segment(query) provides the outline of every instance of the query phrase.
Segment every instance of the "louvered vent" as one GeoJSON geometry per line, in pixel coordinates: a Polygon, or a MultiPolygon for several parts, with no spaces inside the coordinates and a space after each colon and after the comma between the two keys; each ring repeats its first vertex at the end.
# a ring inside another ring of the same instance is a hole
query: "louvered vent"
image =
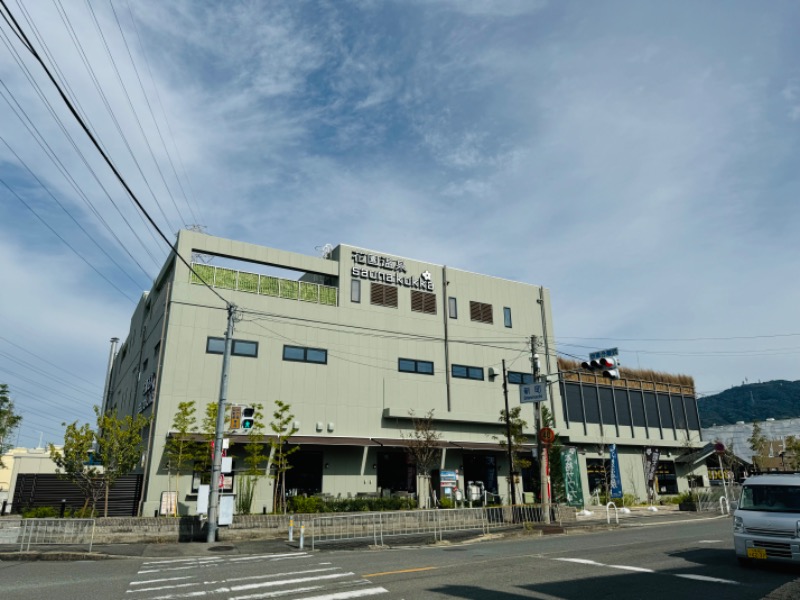
{"type": "Polygon", "coordinates": [[[437,314],[436,305],[436,295],[431,293],[421,292],[423,291],[411,290],[411,307],[412,311],[430,314],[437,314]]]}
{"type": "Polygon", "coordinates": [[[492,305],[485,303],[470,301],[470,316],[471,320],[489,324],[493,324],[492,305]]]}
{"type": "Polygon", "coordinates": [[[374,305],[384,306],[397,308],[398,304],[398,292],[396,287],[378,283],[371,283],[370,300],[371,304],[374,305]]]}

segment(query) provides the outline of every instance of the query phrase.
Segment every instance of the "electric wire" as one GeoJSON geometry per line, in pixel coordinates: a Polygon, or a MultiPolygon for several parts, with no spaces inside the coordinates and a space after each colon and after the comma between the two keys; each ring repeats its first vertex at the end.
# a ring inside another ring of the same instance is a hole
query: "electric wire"
{"type": "Polygon", "coordinates": [[[122,266],[99,244],[94,236],[89,233],[73,215],[57,198],[30,168],[25,162],[0,134],[0,140],[16,158],[20,163],[28,172],[31,177],[37,181],[44,190],[86,236],[137,288],[141,287],[122,266]]]}
{"type": "Polygon", "coordinates": [[[47,377],[49,381],[53,381],[69,388],[78,393],[90,395],[97,394],[99,393],[102,397],[102,392],[88,390],[81,387],[62,378],[52,374],[47,371],[0,350],[0,356],[13,363],[36,373],[47,377]]]}
{"type": "MultiPolygon", "coordinates": [[[[49,144],[16,98],[0,78],[0,86],[7,92],[0,94],[27,130],[82,200],[86,203],[90,210],[109,232],[137,266],[149,277],[145,270],[113,231],[82,189],[63,164],[57,154],[49,144]],[[8,98],[6,94],[10,96],[14,103],[8,98]],[[25,116],[24,120],[20,113],[25,116]]],[[[10,46],[5,33],[0,30],[3,42],[12,54],[28,80],[62,132],[73,148],[95,181],[105,194],[125,223],[153,261],[156,266],[161,266],[149,249],[140,238],[100,180],[98,176],[61,121],[15,50],[10,46]]]]}
{"type": "Polygon", "coordinates": [[[60,371],[91,386],[95,386],[96,384],[73,373],[40,356],[2,336],[0,336],[0,340],[14,347],[60,371]]]}
{"type": "Polygon", "coordinates": [[[80,259],[98,275],[105,281],[131,302],[136,304],[136,300],[130,296],[109,279],[91,263],[65,239],[48,223],[19,195],[6,183],[4,179],[0,178],[0,183],[4,186],[43,224],[80,259]]]}
{"type": "MultiPolygon", "coordinates": [[[[115,176],[122,185],[130,198],[135,204],[175,255],[198,279],[208,289],[224,303],[230,309],[232,305],[199,275],[167,238],[144,207],[114,164],[99,144],[97,140],[76,111],[75,108],[66,96],[48,68],[31,44],[24,32],[20,30],[20,34],[26,42],[26,47],[43,69],[71,113],[102,157],[115,176]]],[[[17,28],[19,30],[19,24],[9,10],[5,0],[0,0],[0,5],[17,28]]]]}
{"type": "MultiPolygon", "coordinates": [[[[166,144],[164,146],[172,169],[195,224],[198,224],[198,217],[192,205],[193,203],[197,205],[198,215],[200,212],[200,206],[196,199],[178,146],[175,141],[168,117],[163,105],[156,80],[153,75],[148,56],[147,47],[143,42],[140,34],[136,19],[131,9],[130,2],[126,0],[126,4],[132,25],[139,43],[141,55],[143,56],[152,87],[155,93],[156,100],[164,120],[165,125],[174,149],[190,194],[187,194],[182,183],[166,144]],[[194,201],[190,201],[190,195],[194,201]]],[[[204,216],[200,214],[201,220],[204,216]]],[[[113,0],[110,1],[113,6],[113,0]]],[[[160,128],[159,135],[161,135],[160,128]]]]}
{"type": "MultiPolygon", "coordinates": [[[[167,150],[156,118],[151,104],[132,54],[117,13],[111,0],[109,2],[122,40],[124,44],[132,67],[136,75],[139,86],[153,122],[165,152],[167,150]]],[[[184,226],[188,224],[179,207],[158,161],[148,138],[133,106],[129,99],[131,109],[134,113],[141,132],[151,156],[166,190],[179,217],[184,226]]],[[[171,158],[167,152],[168,159],[171,163],[171,158]]]]}
{"type": "MultiPolygon", "coordinates": [[[[18,64],[55,120],[82,160],[84,164],[113,205],[133,234],[157,266],[161,264],[153,255],[148,245],[144,244],[114,201],[110,194],[103,185],[65,127],[25,65],[16,52],[7,44],[9,48],[13,53],[18,64]]],[[[57,11],[82,61],[84,66],[101,98],[105,100],[104,94],[85,53],[77,38],[77,35],[66,17],[66,13],[60,5],[56,4],[57,11]]],[[[18,5],[28,21],[32,29],[40,41],[45,52],[49,57],[54,70],[61,73],[49,50],[44,39],[39,35],[34,21],[29,16],[25,8],[18,3],[18,5]]],[[[158,242],[152,231],[147,228],[148,233],[152,236],[153,241],[158,242]]],[[[138,217],[146,227],[146,223],[142,216],[137,213],[138,217]]],[[[26,49],[30,50],[33,44],[27,44],[26,49]]],[[[87,122],[87,127],[91,129],[91,124],[87,122]]],[[[114,117],[112,112],[112,121],[114,117]]],[[[109,105],[108,110],[111,110],[109,105]]]]}

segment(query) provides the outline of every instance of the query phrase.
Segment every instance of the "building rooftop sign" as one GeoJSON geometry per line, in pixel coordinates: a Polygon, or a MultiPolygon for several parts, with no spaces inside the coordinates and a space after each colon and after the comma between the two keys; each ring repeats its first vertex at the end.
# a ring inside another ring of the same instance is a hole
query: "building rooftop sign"
{"type": "Polygon", "coordinates": [[[351,272],[352,277],[432,292],[434,291],[434,285],[431,279],[431,273],[427,271],[423,272],[418,278],[404,276],[406,269],[404,261],[384,256],[365,253],[357,251],[352,251],[352,258],[354,265],[351,272]]]}

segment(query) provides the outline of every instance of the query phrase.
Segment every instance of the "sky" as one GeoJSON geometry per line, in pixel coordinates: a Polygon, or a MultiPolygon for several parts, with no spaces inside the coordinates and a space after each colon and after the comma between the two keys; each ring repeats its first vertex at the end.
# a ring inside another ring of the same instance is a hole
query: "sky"
{"type": "Polygon", "coordinates": [[[547,287],[551,293],[556,348],[562,355],[582,358],[595,350],[618,346],[622,365],[693,375],[700,396],[749,382],[800,379],[800,279],[797,269],[800,174],[797,163],[800,146],[800,3],[711,0],[705,2],[478,0],[227,2],[124,0],[54,3],[6,0],[0,30],[0,383],[7,383],[23,423],[12,443],[27,447],[63,441],[63,422],[92,422],[92,407],[101,403],[111,337],[126,339],[135,302],[150,287],[167,254],[167,245],[146,222],[10,24],[11,14],[144,207],[171,242],[179,229],[200,224],[208,234],[314,255],[322,245],[344,243],[547,287]]]}

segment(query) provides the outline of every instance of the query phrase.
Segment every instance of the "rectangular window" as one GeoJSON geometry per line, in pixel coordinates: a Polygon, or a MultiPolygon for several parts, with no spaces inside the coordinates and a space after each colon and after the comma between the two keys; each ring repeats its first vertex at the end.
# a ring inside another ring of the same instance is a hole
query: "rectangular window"
{"type": "Polygon", "coordinates": [[[666,429],[675,427],[670,404],[670,397],[665,394],[658,394],[658,403],[662,426],[666,429]]]}
{"type": "MultiPolygon", "coordinates": [[[[251,341],[233,339],[231,353],[233,356],[258,357],[258,343],[251,341]]],[[[224,338],[208,337],[206,352],[213,354],[224,354],[225,346],[225,342],[224,338]]]]}
{"type": "Polygon", "coordinates": [[[351,282],[351,302],[356,303],[361,303],[361,281],[354,278],[351,282]]]}
{"type": "Polygon", "coordinates": [[[511,309],[508,307],[504,307],[503,311],[504,313],[504,326],[507,328],[511,328],[512,326],[511,309]]]}
{"type": "Polygon", "coordinates": [[[257,357],[258,353],[258,343],[256,342],[234,339],[232,346],[232,355],[239,356],[257,357]]]}
{"type": "Polygon", "coordinates": [[[223,354],[225,349],[225,341],[223,338],[207,337],[207,345],[206,352],[213,354],[223,354]]]}
{"type": "Polygon", "coordinates": [[[376,305],[397,308],[398,304],[398,291],[396,287],[378,283],[371,283],[370,292],[370,301],[372,305],[376,305]]]}
{"type": "Polygon", "coordinates": [[[434,362],[400,358],[398,361],[398,368],[400,372],[415,373],[433,375],[434,373],[434,367],[433,363],[434,362]]]}
{"type": "Polygon", "coordinates": [[[455,378],[463,378],[484,381],[484,369],[480,367],[476,367],[461,365],[452,365],[452,376],[455,378]]]}
{"type": "Polygon", "coordinates": [[[291,346],[284,346],[283,355],[283,360],[287,361],[312,363],[319,364],[327,364],[327,350],[323,349],[291,346]]]}
{"type": "Polygon", "coordinates": [[[602,423],[605,425],[616,425],[614,402],[613,389],[609,387],[601,386],[598,389],[602,423]]]}
{"type": "Polygon", "coordinates": [[[615,407],[619,424],[623,426],[631,426],[632,423],[629,405],[626,391],[614,388],[614,393],[615,407]]]}
{"type": "Polygon", "coordinates": [[[475,321],[489,324],[493,324],[492,305],[480,302],[470,301],[470,317],[472,321],[475,321]]]}
{"type": "Polygon", "coordinates": [[[436,308],[436,298],[435,294],[416,290],[411,290],[411,310],[415,312],[420,312],[434,315],[437,313],[436,308]]]}
{"type": "Polygon", "coordinates": [[[529,384],[533,383],[533,377],[531,373],[527,373],[519,372],[507,371],[507,382],[510,384],[529,384]]]}
{"type": "Polygon", "coordinates": [[[457,319],[457,301],[455,297],[448,297],[448,307],[449,317],[452,319],[457,319]]]}
{"type": "Polygon", "coordinates": [[[660,426],[657,401],[656,396],[653,392],[643,392],[646,416],[647,427],[658,429],[660,426]]]}
{"type": "Polygon", "coordinates": [[[584,406],[587,423],[600,424],[600,415],[597,388],[589,385],[583,387],[584,401],[584,406]]]}
{"type": "Polygon", "coordinates": [[[646,427],[646,422],[643,401],[643,396],[641,391],[636,391],[630,390],[630,400],[631,404],[633,425],[636,427],[646,427]]]}

